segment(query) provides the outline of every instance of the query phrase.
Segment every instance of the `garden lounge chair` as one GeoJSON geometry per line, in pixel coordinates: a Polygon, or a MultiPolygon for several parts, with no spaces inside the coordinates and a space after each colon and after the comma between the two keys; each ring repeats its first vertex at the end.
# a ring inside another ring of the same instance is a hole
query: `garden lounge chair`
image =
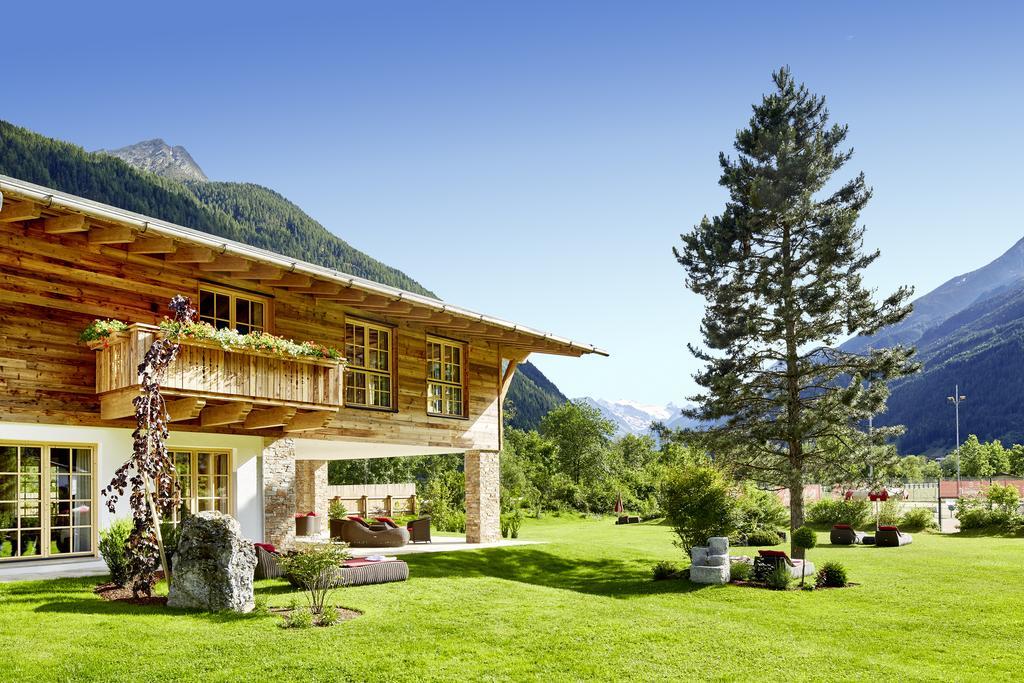
{"type": "Polygon", "coordinates": [[[834,524],[830,533],[830,541],[832,545],[851,545],[862,544],[864,540],[865,534],[854,530],[850,524],[834,524]]]}
{"type": "Polygon", "coordinates": [[[407,525],[407,530],[409,534],[409,538],[410,542],[415,543],[424,542],[431,543],[431,531],[430,524],[431,518],[429,516],[410,521],[407,525]]]}
{"type": "Polygon", "coordinates": [[[895,526],[879,526],[875,535],[875,545],[881,547],[898,547],[908,545],[912,542],[912,536],[902,532],[895,526]]]}
{"type": "Polygon", "coordinates": [[[794,560],[790,558],[785,551],[777,550],[759,550],[754,562],[754,576],[763,581],[766,574],[779,566],[786,566],[794,578],[801,578],[802,573],[805,576],[813,576],[816,570],[813,563],[798,559],[794,560]]]}
{"type": "Polygon", "coordinates": [[[407,529],[399,527],[392,528],[387,526],[380,530],[372,530],[365,520],[357,516],[351,516],[347,519],[342,521],[340,539],[353,547],[397,547],[404,546],[409,540],[409,533],[407,529]]]}
{"type": "Polygon", "coordinates": [[[279,553],[273,545],[261,543],[254,543],[257,561],[254,573],[254,579],[261,579],[278,578],[282,576],[282,571],[278,562],[279,553]]]}

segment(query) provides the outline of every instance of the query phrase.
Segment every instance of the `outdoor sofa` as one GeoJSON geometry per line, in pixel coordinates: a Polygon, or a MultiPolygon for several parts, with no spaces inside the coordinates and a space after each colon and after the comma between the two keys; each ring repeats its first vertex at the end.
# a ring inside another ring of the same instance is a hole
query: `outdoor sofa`
{"type": "Polygon", "coordinates": [[[897,526],[879,526],[875,535],[875,545],[881,547],[898,547],[908,545],[912,542],[912,536],[901,532],[897,526]]]}
{"type": "Polygon", "coordinates": [[[406,545],[409,541],[410,534],[406,528],[388,525],[382,522],[380,529],[374,529],[360,516],[349,516],[346,520],[341,520],[340,539],[353,547],[365,548],[370,547],[400,547],[406,545]]]}
{"type": "Polygon", "coordinates": [[[855,545],[864,543],[865,533],[854,530],[852,526],[848,524],[834,524],[830,533],[830,541],[832,545],[855,545]]]}
{"type": "MultiPolygon", "coordinates": [[[[338,571],[334,584],[345,587],[403,581],[408,579],[409,571],[407,563],[393,558],[375,561],[363,558],[354,558],[345,561],[343,565],[338,571]]],[[[257,556],[257,562],[254,574],[255,580],[285,577],[293,586],[298,584],[291,577],[284,574],[279,562],[280,555],[271,544],[254,543],[257,556]]]]}

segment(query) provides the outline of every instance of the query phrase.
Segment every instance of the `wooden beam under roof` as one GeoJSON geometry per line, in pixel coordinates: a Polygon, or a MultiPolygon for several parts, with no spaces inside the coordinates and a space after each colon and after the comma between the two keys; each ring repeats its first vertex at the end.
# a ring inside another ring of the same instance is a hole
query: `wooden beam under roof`
{"type": "Polygon", "coordinates": [[[204,407],[200,415],[200,422],[203,427],[208,427],[232,424],[244,421],[253,408],[254,404],[250,402],[243,402],[242,401],[228,403],[220,405],[213,405],[204,407]]]}
{"type": "Polygon", "coordinates": [[[290,291],[301,294],[322,295],[332,295],[340,293],[343,288],[342,284],[324,281],[314,281],[309,287],[303,288],[295,288],[290,291]]]}
{"type": "Polygon", "coordinates": [[[175,252],[177,248],[173,239],[164,237],[140,237],[128,245],[128,252],[138,254],[170,254],[175,252]]]}
{"type": "Polygon", "coordinates": [[[180,263],[206,263],[211,262],[217,257],[212,250],[206,247],[196,246],[180,246],[175,252],[166,256],[165,260],[169,262],[180,263]]]}
{"type": "Polygon", "coordinates": [[[61,234],[81,232],[85,232],[90,230],[90,226],[83,214],[67,214],[60,216],[47,218],[43,219],[42,223],[44,231],[48,234],[61,234]]]}
{"type": "Polygon", "coordinates": [[[200,415],[206,403],[206,399],[191,397],[188,397],[175,400],[167,401],[165,405],[167,410],[169,422],[173,422],[184,421],[194,419],[200,415]]]}
{"type": "Polygon", "coordinates": [[[284,427],[284,432],[298,432],[316,430],[326,427],[332,418],[336,415],[336,411],[325,411],[314,411],[302,412],[295,414],[284,427]]]}
{"type": "MultiPolygon", "coordinates": [[[[343,303],[359,304],[371,297],[376,295],[371,295],[363,291],[348,287],[342,287],[339,291],[331,294],[315,294],[317,301],[327,301],[343,303]]],[[[383,301],[383,297],[378,298],[383,301]]]]}
{"type": "Polygon", "coordinates": [[[297,411],[295,407],[281,406],[276,407],[250,411],[243,424],[245,429],[262,429],[276,427],[282,427],[288,424],[297,411]]]}
{"type": "Polygon", "coordinates": [[[4,200],[0,212],[0,222],[15,222],[38,219],[41,215],[41,207],[33,202],[25,201],[8,201],[4,200]]]}
{"type": "Polygon", "coordinates": [[[199,264],[198,268],[202,271],[244,272],[249,270],[253,267],[253,262],[242,257],[232,255],[220,254],[212,261],[199,264]]]}
{"type": "Polygon", "coordinates": [[[268,264],[256,263],[248,270],[233,276],[239,279],[252,280],[261,280],[266,279],[270,280],[280,277],[283,271],[278,267],[268,264]]]}
{"type": "Polygon", "coordinates": [[[111,227],[92,228],[88,234],[88,243],[96,245],[132,243],[136,238],[136,234],[134,230],[128,227],[122,226],[115,226],[111,227]]]}
{"type": "Polygon", "coordinates": [[[298,273],[282,273],[277,279],[262,279],[261,284],[268,286],[290,288],[290,287],[305,288],[310,287],[312,281],[309,276],[298,273]]]}

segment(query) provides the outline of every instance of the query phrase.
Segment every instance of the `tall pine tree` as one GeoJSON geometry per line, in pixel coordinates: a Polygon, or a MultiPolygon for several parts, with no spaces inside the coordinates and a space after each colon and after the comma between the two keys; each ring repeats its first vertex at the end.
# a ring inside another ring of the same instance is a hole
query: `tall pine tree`
{"type": "Polygon", "coordinates": [[[704,436],[716,458],[732,463],[740,475],[790,491],[790,526],[795,529],[804,523],[803,485],[812,478],[827,484],[847,477],[852,465],[897,432],[899,428],[876,429],[870,436],[856,429],[865,419],[884,410],[888,381],[915,371],[910,348],[873,349],[863,356],[844,352],[835,347],[847,334],[870,334],[909,315],[911,289],[905,286],[878,303],[862,281],[862,271],[880,255],[863,249],[863,228],[856,223],[871,194],[862,173],[829,193],[824,188],[853,155],[843,147],[848,127],[830,124],[824,99],[795,84],[788,67],[772,74],[776,89],[754,107],[749,127],[736,133],[736,159],[720,154],[721,183],[731,195],[721,216],[706,218],[682,239],[685,248],[672,250],[687,274],[686,286],[707,299],[702,325],[704,348],[689,348],[705,366],[694,378],[702,388],[687,416],[715,424],[704,436]]]}

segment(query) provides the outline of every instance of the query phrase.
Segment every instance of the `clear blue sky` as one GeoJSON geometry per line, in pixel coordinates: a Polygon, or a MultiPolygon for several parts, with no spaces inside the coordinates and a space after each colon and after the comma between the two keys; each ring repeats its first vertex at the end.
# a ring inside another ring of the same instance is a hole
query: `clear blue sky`
{"type": "Polygon", "coordinates": [[[722,210],[717,158],[748,119],[750,105],[770,88],[770,71],[788,63],[797,78],[828,98],[834,120],[849,123],[856,154],[849,173],[864,170],[876,196],[864,215],[869,246],[883,249],[868,278],[884,292],[906,282],[925,292],[956,274],[984,265],[1024,235],[1021,213],[1024,103],[1024,13],[1010,3],[788,3],[785,11],[763,3],[493,2],[459,2],[278,3],[225,10],[217,2],[131,3],[103,10],[92,4],[17,3],[4,9],[4,78],[0,88],[0,117],[91,149],[116,147],[155,136],[185,146],[213,179],[254,181],[278,190],[355,246],[408,273],[452,302],[606,347],[614,356],[576,360],[534,356],[537,365],[569,394],[658,403],[681,399],[694,389],[685,342],[697,340],[702,302],[687,291],[670,249],[701,216],[722,210]]]}

